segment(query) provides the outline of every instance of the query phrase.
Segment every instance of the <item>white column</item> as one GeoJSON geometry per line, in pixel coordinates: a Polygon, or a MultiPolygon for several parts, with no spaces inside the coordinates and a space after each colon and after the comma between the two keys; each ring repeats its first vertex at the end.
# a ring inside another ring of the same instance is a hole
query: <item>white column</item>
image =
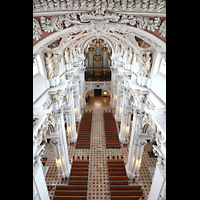
{"type": "Polygon", "coordinates": [[[112,92],[112,96],[110,104],[112,107],[113,108],[117,107],[116,106],[117,94],[117,88],[116,73],[116,69],[113,67],[111,67],[111,84],[112,92]]]}
{"type": "Polygon", "coordinates": [[[147,142],[146,140],[151,138],[152,136],[147,135],[149,134],[143,134],[142,131],[142,126],[141,128],[143,113],[144,111],[142,107],[142,105],[140,102],[139,107],[142,109],[139,109],[135,108],[134,111],[133,120],[131,137],[130,141],[129,150],[128,161],[126,165],[126,170],[128,178],[132,179],[133,178],[139,178],[139,171],[142,157],[144,146],[147,142]]]}
{"type": "Polygon", "coordinates": [[[120,83],[118,83],[117,92],[117,96],[116,109],[115,120],[116,122],[120,122],[121,120],[122,109],[123,95],[123,90],[120,83]]]}
{"type": "Polygon", "coordinates": [[[156,164],[156,168],[152,183],[151,189],[149,195],[148,200],[165,200],[166,198],[166,160],[165,156],[162,152],[160,148],[160,147],[153,145],[153,150],[154,154],[158,156],[158,160],[156,164]]]}
{"type": "Polygon", "coordinates": [[[38,141],[34,140],[36,141],[33,141],[33,145],[35,148],[33,158],[33,199],[37,200],[41,200],[45,199],[49,200],[49,197],[45,180],[45,177],[43,171],[43,167],[41,161],[41,157],[44,152],[45,148],[45,145],[40,145],[39,146],[38,141]]]}
{"type": "Polygon", "coordinates": [[[51,144],[53,144],[54,148],[54,153],[55,153],[58,172],[58,177],[69,177],[71,169],[71,166],[69,162],[68,152],[67,145],[66,134],[65,130],[63,113],[63,109],[62,108],[55,111],[54,112],[54,117],[57,124],[58,129],[57,127],[56,135],[52,136],[51,140],[51,144]]]}
{"type": "Polygon", "coordinates": [[[122,109],[121,122],[119,138],[120,142],[124,144],[128,143],[128,138],[130,123],[128,111],[127,109],[128,103],[129,97],[128,99],[129,92],[128,87],[125,87],[124,90],[123,98],[122,109]]]}
{"type": "Polygon", "coordinates": [[[53,145],[54,149],[55,156],[57,167],[58,173],[58,177],[61,178],[69,177],[70,176],[71,168],[71,164],[69,163],[68,152],[69,151],[66,151],[65,145],[62,137],[57,138],[59,139],[51,139],[51,144],[53,145]]]}
{"type": "Polygon", "coordinates": [[[80,104],[79,95],[79,85],[77,84],[75,84],[74,93],[73,91],[74,103],[74,107],[75,117],[75,121],[80,122],[81,120],[80,104]]]}
{"type": "Polygon", "coordinates": [[[76,142],[78,136],[76,132],[75,114],[74,107],[73,95],[70,94],[69,96],[69,100],[67,105],[65,105],[63,109],[64,109],[65,114],[67,122],[67,132],[68,140],[69,144],[71,142],[76,142]],[[72,97],[72,100],[71,98],[72,97]]]}
{"type": "Polygon", "coordinates": [[[137,134],[138,129],[137,131],[138,128],[136,128],[139,123],[139,115],[141,114],[136,114],[136,112],[134,112],[134,114],[132,130],[129,149],[128,161],[126,165],[126,169],[127,175],[129,179],[136,178],[140,177],[139,176],[139,171],[142,157],[144,146],[147,143],[146,138],[140,137],[138,133],[137,134]]]}
{"type": "Polygon", "coordinates": [[[45,181],[45,177],[43,171],[42,166],[41,164],[38,168],[37,173],[33,175],[33,199],[40,200],[44,200],[42,199],[49,200],[50,200],[48,193],[47,186],[45,181]]]}
{"type": "Polygon", "coordinates": [[[79,91],[80,101],[80,107],[82,108],[86,105],[84,93],[85,89],[85,69],[83,65],[80,69],[81,70],[80,77],[80,82],[81,80],[80,84],[79,89],[80,87],[79,91]]]}

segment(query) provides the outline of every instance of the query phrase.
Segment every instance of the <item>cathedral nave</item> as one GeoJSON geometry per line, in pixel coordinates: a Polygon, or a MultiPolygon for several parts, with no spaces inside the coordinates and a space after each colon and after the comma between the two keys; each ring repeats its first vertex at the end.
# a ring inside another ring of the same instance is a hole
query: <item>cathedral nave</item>
{"type": "Polygon", "coordinates": [[[50,1],[34,0],[33,5],[33,200],[40,200],[87,200],[91,199],[124,200],[132,199],[139,200],[166,200],[166,195],[166,4],[165,0],[156,1],[118,0],[77,0],[73,1],[65,0],[50,1]]]}

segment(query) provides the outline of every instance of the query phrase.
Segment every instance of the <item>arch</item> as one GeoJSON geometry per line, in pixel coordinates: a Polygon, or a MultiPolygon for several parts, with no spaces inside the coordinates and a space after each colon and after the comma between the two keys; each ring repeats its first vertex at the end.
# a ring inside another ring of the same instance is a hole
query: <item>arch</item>
{"type": "Polygon", "coordinates": [[[55,128],[54,128],[53,124],[49,123],[51,124],[48,124],[48,128],[52,134],[53,133],[55,132],[55,128]]]}
{"type": "Polygon", "coordinates": [[[84,99],[87,93],[88,92],[95,89],[103,89],[107,91],[110,95],[110,102],[113,102],[111,101],[112,99],[112,94],[111,89],[110,91],[107,87],[103,86],[99,87],[101,86],[98,87],[94,85],[90,85],[92,86],[88,86],[84,92],[83,97],[84,95],[84,99]]]}
{"type": "MultiPolygon", "coordinates": [[[[136,27],[129,26],[125,24],[112,23],[112,25],[110,24],[106,24],[105,27],[106,29],[108,25],[109,30],[113,31],[117,31],[120,32],[120,30],[121,30],[126,31],[130,33],[134,33],[134,34],[142,39],[152,45],[153,44],[158,50],[162,52],[166,52],[166,43],[154,35],[144,30],[136,28],[136,27]]],[[[40,41],[33,47],[33,54],[35,54],[44,46],[46,46],[53,41],[67,34],[73,33],[77,33],[77,32],[86,30],[86,31],[90,30],[94,30],[95,28],[94,24],[82,24],[80,25],[75,25],[71,27],[63,29],[63,30],[53,33],[40,41]]],[[[103,37],[104,35],[102,34],[107,32],[103,31],[101,32],[96,32],[100,38],[101,34],[103,37]]]]}
{"type": "MultiPolygon", "coordinates": [[[[83,47],[81,51],[83,52],[81,53],[84,53],[84,49],[86,48],[90,41],[96,38],[96,36],[91,36],[91,37],[87,39],[84,43],[83,47]]],[[[99,36],[99,39],[104,39],[108,44],[109,45],[111,46],[113,52],[114,49],[114,46],[110,40],[111,39],[106,38],[108,37],[103,36],[99,36]]]]}
{"type": "Polygon", "coordinates": [[[142,133],[146,133],[148,128],[150,127],[149,124],[148,122],[146,125],[145,123],[142,129],[142,133]]]}

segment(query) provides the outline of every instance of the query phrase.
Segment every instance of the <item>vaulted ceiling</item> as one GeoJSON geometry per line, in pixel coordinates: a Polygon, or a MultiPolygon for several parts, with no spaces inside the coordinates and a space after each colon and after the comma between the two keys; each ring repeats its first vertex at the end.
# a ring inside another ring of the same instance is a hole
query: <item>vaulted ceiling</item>
{"type": "Polygon", "coordinates": [[[92,39],[100,38],[106,41],[112,49],[116,45],[122,46],[124,48],[132,47],[137,54],[144,51],[144,49],[140,47],[135,39],[135,36],[150,44],[150,47],[145,50],[153,49],[155,49],[161,52],[165,52],[166,50],[166,4],[165,0],[155,0],[153,1],[147,0],[76,0],[72,1],[62,0],[53,1],[41,0],[33,0],[33,53],[35,54],[44,49],[48,50],[47,46],[57,39],[62,38],[59,48],[54,48],[57,53],[64,51],[63,50],[67,47],[73,48],[78,46],[82,46],[82,51],[92,39]]]}

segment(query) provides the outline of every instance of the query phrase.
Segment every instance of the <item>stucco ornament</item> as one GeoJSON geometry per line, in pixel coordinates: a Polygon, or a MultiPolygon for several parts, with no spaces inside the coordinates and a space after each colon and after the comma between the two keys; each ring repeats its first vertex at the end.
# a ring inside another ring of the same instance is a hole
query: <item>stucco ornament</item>
{"type": "Polygon", "coordinates": [[[70,60],[71,51],[68,49],[66,49],[64,53],[65,61],[66,64],[70,64],[71,58],[70,60]]]}
{"type": "Polygon", "coordinates": [[[33,18],[33,39],[39,40],[40,39],[42,34],[42,30],[39,23],[36,19],[33,18]]]}
{"type": "Polygon", "coordinates": [[[47,75],[49,79],[52,78],[54,78],[56,74],[55,75],[55,70],[57,66],[58,60],[58,55],[54,54],[53,56],[51,52],[48,52],[46,56],[45,57],[46,67],[47,71],[47,75]]]}
{"type": "Polygon", "coordinates": [[[147,51],[146,54],[140,54],[138,57],[139,62],[143,65],[142,66],[141,77],[149,77],[151,70],[151,55],[150,57],[151,52],[147,51]]]}

